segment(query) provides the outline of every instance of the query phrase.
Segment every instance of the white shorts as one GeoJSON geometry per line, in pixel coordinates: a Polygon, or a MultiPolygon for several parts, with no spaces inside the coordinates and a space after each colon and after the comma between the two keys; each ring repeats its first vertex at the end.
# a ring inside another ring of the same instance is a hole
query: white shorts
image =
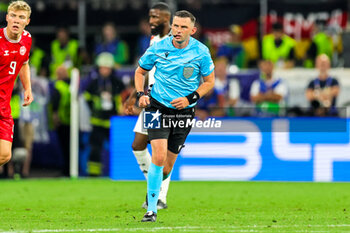
{"type": "Polygon", "coordinates": [[[143,108],[139,115],[133,131],[136,133],[145,134],[143,135],[148,135],[147,128],[146,130],[143,126],[143,116],[144,110],[143,108]]]}

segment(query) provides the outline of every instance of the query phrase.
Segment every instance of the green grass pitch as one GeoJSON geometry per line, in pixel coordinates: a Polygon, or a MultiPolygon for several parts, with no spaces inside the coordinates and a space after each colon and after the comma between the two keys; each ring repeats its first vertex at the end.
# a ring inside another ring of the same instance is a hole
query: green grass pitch
{"type": "Polygon", "coordinates": [[[344,183],[244,182],[171,182],[168,197],[169,209],[158,211],[158,219],[156,223],[140,223],[145,210],[140,208],[145,198],[146,188],[146,182],[128,182],[112,181],[108,179],[80,179],[76,180],[62,179],[22,180],[18,181],[6,180],[0,180],[0,232],[35,232],[39,233],[52,232],[350,232],[350,183],[344,183]]]}

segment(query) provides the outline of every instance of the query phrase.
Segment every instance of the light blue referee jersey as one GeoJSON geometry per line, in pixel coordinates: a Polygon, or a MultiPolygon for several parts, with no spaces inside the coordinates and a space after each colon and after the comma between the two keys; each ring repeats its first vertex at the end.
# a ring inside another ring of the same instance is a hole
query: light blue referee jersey
{"type": "MultiPolygon", "coordinates": [[[[150,71],[155,65],[156,69],[154,76],[155,78],[155,82],[152,88],[151,96],[166,107],[176,109],[169,103],[176,98],[187,96],[199,88],[201,76],[205,77],[212,73],[214,69],[214,65],[210,55],[209,50],[206,46],[194,38],[190,37],[189,43],[186,47],[181,49],[175,48],[172,42],[173,36],[172,36],[163,40],[153,44],[144,54],[139,60],[139,66],[144,69],[150,71]]],[[[194,104],[187,107],[193,107],[195,103],[194,104]]]]}

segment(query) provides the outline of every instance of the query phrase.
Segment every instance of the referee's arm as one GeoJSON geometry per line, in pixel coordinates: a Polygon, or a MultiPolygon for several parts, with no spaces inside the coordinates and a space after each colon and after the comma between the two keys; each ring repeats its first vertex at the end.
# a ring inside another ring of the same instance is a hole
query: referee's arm
{"type": "MultiPolygon", "coordinates": [[[[135,88],[137,92],[143,92],[144,90],[144,77],[147,73],[148,71],[144,69],[139,66],[136,70],[135,73],[134,80],[135,84],[135,88]]],[[[145,107],[150,103],[149,99],[147,95],[144,95],[139,98],[139,107],[145,107]]]]}
{"type": "Polygon", "coordinates": [[[215,79],[214,70],[212,73],[207,76],[203,77],[204,82],[200,85],[196,91],[189,95],[185,97],[181,97],[173,100],[173,101],[169,102],[173,105],[172,106],[179,110],[186,108],[189,105],[195,102],[200,98],[206,94],[214,87],[215,83],[215,79]],[[191,103],[190,101],[191,99],[191,103]]]}
{"type": "Polygon", "coordinates": [[[196,91],[199,94],[200,98],[207,94],[214,86],[215,84],[215,77],[214,70],[212,73],[207,76],[203,77],[204,82],[202,83],[196,91]]]}

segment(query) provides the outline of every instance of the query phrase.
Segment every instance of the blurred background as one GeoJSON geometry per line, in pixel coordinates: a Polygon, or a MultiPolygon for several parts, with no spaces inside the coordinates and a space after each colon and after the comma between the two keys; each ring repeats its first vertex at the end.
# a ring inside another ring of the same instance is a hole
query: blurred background
{"type": "MultiPolygon", "coordinates": [[[[215,64],[216,84],[212,92],[200,100],[197,107],[197,118],[204,120],[213,117],[223,120],[227,132],[194,132],[190,136],[173,172],[173,180],[271,180],[350,181],[349,169],[350,151],[347,109],[350,103],[350,27],[348,20],[350,1],[344,0],[186,0],[166,0],[173,12],[185,9],[193,13],[197,19],[198,32],[193,36],[208,46],[215,64]]],[[[32,87],[35,101],[27,108],[20,107],[21,97],[21,85],[16,85],[11,103],[16,132],[13,147],[14,160],[0,171],[1,177],[10,178],[77,176],[108,176],[114,179],[131,180],[144,179],[130,150],[136,117],[124,116],[123,104],[129,96],[133,87],[133,75],[138,59],[148,47],[151,35],[148,20],[148,12],[151,6],[160,1],[125,0],[26,0],[32,7],[31,23],[26,29],[31,33],[33,40],[30,62],[32,70],[32,87]],[[77,80],[72,77],[73,67],[78,69],[77,80]],[[90,138],[93,130],[100,136],[90,138]],[[79,110],[73,114],[71,109],[79,110]]],[[[5,17],[9,1],[1,0],[0,5],[0,26],[6,26],[5,17]]]]}

